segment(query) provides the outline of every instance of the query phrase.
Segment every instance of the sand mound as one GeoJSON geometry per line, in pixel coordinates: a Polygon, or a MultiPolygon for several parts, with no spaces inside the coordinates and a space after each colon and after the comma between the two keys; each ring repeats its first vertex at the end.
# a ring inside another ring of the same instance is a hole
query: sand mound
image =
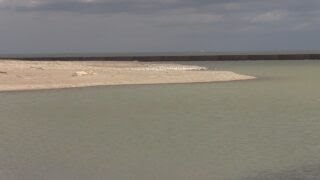
{"type": "Polygon", "coordinates": [[[38,62],[28,61],[16,61],[0,60],[0,91],[22,90],[62,88],[90,86],[109,85],[147,84],[178,83],[211,82],[225,81],[244,80],[255,79],[251,76],[242,75],[227,71],[210,71],[203,67],[197,66],[191,66],[175,64],[159,64],[151,63],[129,62],[76,62],[61,62],[57,61],[53,62],[45,61],[38,62]]]}

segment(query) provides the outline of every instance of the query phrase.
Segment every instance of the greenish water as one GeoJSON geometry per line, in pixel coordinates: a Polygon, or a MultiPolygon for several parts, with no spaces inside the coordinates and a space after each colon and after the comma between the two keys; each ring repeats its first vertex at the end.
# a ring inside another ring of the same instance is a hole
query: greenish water
{"type": "Polygon", "coordinates": [[[219,70],[230,70],[240,73],[257,76],[258,80],[237,82],[192,84],[125,86],[102,87],[60,90],[0,93],[0,179],[13,180],[79,180],[83,179],[98,180],[102,179],[129,180],[169,179],[176,180],[198,179],[202,180],[287,179],[320,179],[320,61],[260,61],[258,62],[199,62],[194,64],[206,66],[219,70]]]}

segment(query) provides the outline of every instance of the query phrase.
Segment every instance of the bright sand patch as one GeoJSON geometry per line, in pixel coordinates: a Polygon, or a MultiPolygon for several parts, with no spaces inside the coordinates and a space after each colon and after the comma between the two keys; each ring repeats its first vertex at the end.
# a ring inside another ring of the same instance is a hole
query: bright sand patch
{"type": "Polygon", "coordinates": [[[0,60],[0,91],[28,90],[39,89],[48,89],[65,88],[90,86],[109,85],[149,84],[178,83],[211,82],[242,80],[256,79],[255,77],[237,74],[229,71],[210,71],[198,66],[190,66],[175,64],[165,64],[134,62],[116,62],[110,61],[104,62],[72,61],[74,62],[51,61],[24,61],[0,60]]]}

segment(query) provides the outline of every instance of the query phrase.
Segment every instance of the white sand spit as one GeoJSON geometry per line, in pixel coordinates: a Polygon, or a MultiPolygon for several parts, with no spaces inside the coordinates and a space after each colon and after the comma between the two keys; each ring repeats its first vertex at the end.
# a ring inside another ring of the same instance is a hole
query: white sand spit
{"type": "Polygon", "coordinates": [[[178,83],[212,82],[256,79],[255,77],[237,74],[229,71],[210,71],[203,67],[174,64],[165,64],[134,62],[115,62],[111,61],[105,62],[75,61],[77,62],[47,61],[26,61],[0,60],[0,91],[30,90],[37,89],[48,89],[65,88],[90,86],[111,85],[147,84],[178,83]]]}

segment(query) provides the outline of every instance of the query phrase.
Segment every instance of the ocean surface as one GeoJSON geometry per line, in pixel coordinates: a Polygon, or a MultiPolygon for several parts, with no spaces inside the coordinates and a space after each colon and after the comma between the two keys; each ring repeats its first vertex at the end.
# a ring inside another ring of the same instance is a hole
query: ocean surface
{"type": "Polygon", "coordinates": [[[247,62],[180,62],[180,63],[204,66],[217,70],[229,70],[239,73],[256,76],[258,80],[216,83],[119,86],[79,88],[74,89],[0,93],[0,179],[11,180],[92,180],[110,179],[115,180],[245,180],[290,180],[305,179],[309,180],[320,179],[320,61],[251,61],[247,62]]]}

